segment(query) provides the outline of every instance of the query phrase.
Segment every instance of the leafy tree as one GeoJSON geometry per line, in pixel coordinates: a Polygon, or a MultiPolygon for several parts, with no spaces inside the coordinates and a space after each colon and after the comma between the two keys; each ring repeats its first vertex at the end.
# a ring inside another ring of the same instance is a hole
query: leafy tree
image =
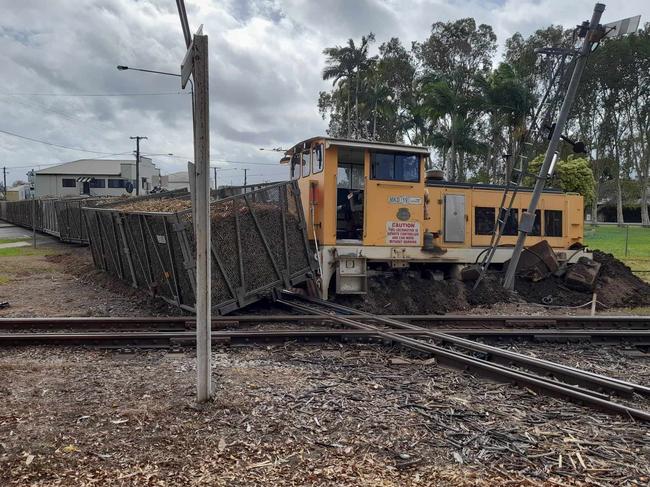
{"type": "Polygon", "coordinates": [[[478,124],[484,107],[482,88],[492,66],[492,57],[496,50],[496,36],[489,25],[482,24],[477,26],[474,18],[466,18],[451,22],[437,22],[433,24],[429,38],[421,43],[414,43],[413,50],[422,67],[424,81],[421,86],[425,96],[424,112],[428,118],[429,128],[429,143],[439,149],[450,180],[465,180],[468,169],[466,155],[476,153],[484,147],[477,139],[478,124]]]}
{"type": "MultiPolygon", "coordinates": [[[[470,180],[496,183],[503,182],[512,168],[532,155],[544,152],[548,142],[543,127],[555,121],[572,69],[573,57],[539,55],[535,50],[544,47],[573,48],[579,40],[574,30],[552,25],[525,37],[518,33],[505,40],[504,60],[495,66],[496,38],[491,27],[467,18],[449,22],[435,22],[426,40],[413,43],[409,51],[396,37],[380,45],[376,56],[370,56],[370,48],[375,39],[372,33],[357,41],[350,39],[346,44],[325,49],[326,63],[322,78],[333,81],[332,90],[321,92],[317,103],[320,113],[329,120],[330,135],[409,143],[430,146],[438,155],[438,163],[451,180],[470,180]]],[[[594,217],[598,214],[598,199],[594,196],[604,187],[614,195],[618,222],[623,223],[623,205],[641,203],[642,223],[649,225],[648,205],[650,177],[650,27],[622,38],[605,40],[590,54],[575,103],[564,134],[587,145],[588,155],[583,158],[571,157],[569,145],[562,144],[555,183],[585,195],[594,217]],[[584,165],[585,159],[591,172],[589,178],[584,165]],[[583,176],[584,188],[578,184],[583,176]]]]}
{"type": "MultiPolygon", "coordinates": [[[[581,194],[584,198],[586,206],[590,205],[596,198],[595,183],[590,163],[586,158],[570,155],[566,159],[557,161],[554,169],[554,173],[550,184],[558,187],[565,192],[572,192],[581,194]]],[[[529,165],[529,173],[538,174],[544,159],[544,155],[542,154],[533,159],[529,165]]],[[[532,177],[528,182],[532,185],[532,177]]]]}
{"type": "Polygon", "coordinates": [[[326,61],[326,66],[323,71],[323,80],[333,80],[333,84],[344,84],[347,97],[346,109],[347,123],[347,136],[352,137],[351,114],[352,110],[350,104],[352,84],[354,84],[354,97],[355,133],[359,134],[359,94],[363,73],[368,70],[373,61],[368,55],[369,44],[375,41],[375,36],[370,32],[367,36],[363,36],[358,48],[353,39],[349,39],[346,46],[337,46],[324,49],[323,53],[327,56],[326,61]]]}

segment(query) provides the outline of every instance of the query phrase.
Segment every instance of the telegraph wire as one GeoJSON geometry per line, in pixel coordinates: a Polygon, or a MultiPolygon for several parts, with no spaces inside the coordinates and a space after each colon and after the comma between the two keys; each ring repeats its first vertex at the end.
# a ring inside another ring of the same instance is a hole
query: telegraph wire
{"type": "Polygon", "coordinates": [[[192,93],[180,91],[176,91],[174,92],[164,92],[142,93],[79,93],[75,94],[61,93],[0,93],[0,96],[31,96],[54,97],[110,97],[133,96],[155,96],[178,95],[189,95],[192,93]]]}
{"type": "Polygon", "coordinates": [[[37,139],[7,131],[0,129],[0,133],[26,140],[54,147],[70,150],[89,153],[109,155],[116,155],[108,152],[89,150],[90,149],[77,148],[66,146],[37,139]]]}

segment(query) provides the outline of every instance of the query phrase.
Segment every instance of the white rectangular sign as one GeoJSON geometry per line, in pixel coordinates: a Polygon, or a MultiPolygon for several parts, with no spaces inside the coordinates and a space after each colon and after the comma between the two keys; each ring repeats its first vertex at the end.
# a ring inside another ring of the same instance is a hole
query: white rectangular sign
{"type": "Polygon", "coordinates": [[[388,199],[389,203],[393,204],[410,205],[417,205],[422,204],[422,197],[398,196],[389,196],[388,199]]]}
{"type": "Polygon", "coordinates": [[[419,245],[420,241],[420,222],[404,221],[386,221],[386,243],[390,245],[419,245]]]}

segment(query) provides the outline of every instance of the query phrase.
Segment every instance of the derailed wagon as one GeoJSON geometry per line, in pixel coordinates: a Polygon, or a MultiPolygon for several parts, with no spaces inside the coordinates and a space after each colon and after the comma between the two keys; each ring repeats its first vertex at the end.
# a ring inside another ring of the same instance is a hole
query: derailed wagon
{"type": "Polygon", "coordinates": [[[89,198],[47,198],[9,202],[0,202],[0,219],[21,226],[30,228],[34,226],[36,230],[59,238],[62,242],[71,243],[88,244],[87,234],[82,219],[82,208],[104,203],[110,199],[105,197],[89,198]]]}
{"type": "MultiPolygon", "coordinates": [[[[295,287],[313,278],[316,262],[308,248],[305,220],[296,181],[269,185],[247,193],[212,201],[210,206],[212,245],[212,308],[214,314],[225,314],[257,301],[275,289],[295,287]]],[[[188,311],[194,311],[195,299],[195,247],[191,203],[189,196],[152,200],[115,202],[93,208],[84,208],[83,212],[94,262],[97,267],[129,283],[188,311]]]]}

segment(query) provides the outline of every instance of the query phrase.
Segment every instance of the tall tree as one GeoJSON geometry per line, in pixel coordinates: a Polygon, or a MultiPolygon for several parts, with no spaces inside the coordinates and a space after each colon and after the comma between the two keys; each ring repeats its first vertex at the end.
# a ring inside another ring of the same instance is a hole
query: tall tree
{"type": "MultiPolygon", "coordinates": [[[[347,121],[347,136],[349,137],[351,133],[351,109],[350,104],[351,92],[350,88],[351,80],[354,74],[354,57],[349,45],[344,47],[338,46],[326,48],[322,51],[326,56],[326,66],[323,71],[322,76],[324,80],[332,80],[334,86],[338,85],[339,90],[344,87],[347,97],[347,102],[345,106],[345,110],[347,121]]],[[[350,43],[354,43],[350,38],[350,43]]]]}
{"type": "Polygon", "coordinates": [[[491,70],[493,56],[496,50],[496,36],[490,26],[483,24],[477,26],[475,20],[470,17],[451,22],[437,22],[433,24],[429,38],[421,43],[414,43],[413,49],[416,57],[420,62],[425,81],[422,86],[425,93],[426,112],[431,120],[430,143],[440,150],[444,165],[448,165],[447,172],[451,180],[465,179],[467,170],[466,155],[477,152],[481,147],[476,138],[477,125],[484,107],[481,87],[491,70]]]}

